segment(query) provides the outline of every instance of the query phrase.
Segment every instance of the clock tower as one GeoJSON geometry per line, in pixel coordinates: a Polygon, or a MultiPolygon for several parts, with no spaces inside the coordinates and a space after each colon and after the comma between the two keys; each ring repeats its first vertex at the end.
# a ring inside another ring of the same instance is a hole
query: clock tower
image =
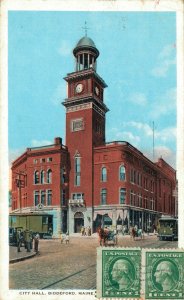
{"type": "Polygon", "coordinates": [[[97,74],[97,59],[99,55],[99,52],[94,43],[93,40],[86,36],[80,39],[73,51],[75,59],[75,71],[69,74],[64,78],[67,83],[67,97],[63,103],[66,109],[66,145],[70,154],[69,206],[69,228],[70,232],[78,232],[81,226],[90,227],[92,228],[93,214],[92,212],[93,208],[93,151],[94,147],[104,145],[105,141],[105,115],[108,110],[107,106],[104,103],[104,88],[107,86],[103,79],[97,74]]]}

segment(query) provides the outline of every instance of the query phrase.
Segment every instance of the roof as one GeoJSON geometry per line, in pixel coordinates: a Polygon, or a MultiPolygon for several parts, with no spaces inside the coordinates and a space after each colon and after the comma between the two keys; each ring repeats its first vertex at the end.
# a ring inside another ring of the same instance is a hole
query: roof
{"type": "Polygon", "coordinates": [[[76,46],[76,47],[83,46],[87,46],[96,48],[96,46],[92,39],[86,36],[84,36],[84,37],[80,39],[76,46]]]}
{"type": "Polygon", "coordinates": [[[75,55],[78,50],[83,49],[91,49],[95,50],[95,51],[98,57],[99,53],[98,49],[97,49],[95,44],[93,40],[90,38],[86,36],[85,36],[81,38],[78,42],[76,46],[73,51],[74,55],[75,55]]]}

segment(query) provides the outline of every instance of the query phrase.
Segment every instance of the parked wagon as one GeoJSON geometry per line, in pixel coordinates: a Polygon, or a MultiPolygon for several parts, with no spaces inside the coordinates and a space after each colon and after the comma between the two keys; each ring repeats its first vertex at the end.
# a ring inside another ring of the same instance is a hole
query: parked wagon
{"type": "Polygon", "coordinates": [[[117,243],[117,236],[114,231],[106,230],[106,227],[105,229],[101,227],[100,226],[97,230],[97,231],[99,238],[99,242],[100,246],[108,245],[113,244],[111,245],[116,245],[117,243]]]}
{"type": "Polygon", "coordinates": [[[117,243],[117,236],[113,231],[109,231],[106,236],[105,241],[105,245],[111,245],[109,244],[116,245],[117,243]]]}
{"type": "Polygon", "coordinates": [[[24,214],[18,213],[16,214],[14,213],[9,215],[9,228],[16,228],[21,227],[23,231],[27,229],[32,232],[33,235],[37,233],[39,233],[40,237],[44,239],[44,236],[48,236],[52,237],[53,225],[53,216],[49,214],[31,213],[24,214]]]}

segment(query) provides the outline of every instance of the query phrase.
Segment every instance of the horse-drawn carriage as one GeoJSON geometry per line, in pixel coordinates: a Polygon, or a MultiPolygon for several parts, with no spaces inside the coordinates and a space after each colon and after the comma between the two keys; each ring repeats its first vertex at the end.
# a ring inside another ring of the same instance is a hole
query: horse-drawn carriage
{"type": "Polygon", "coordinates": [[[97,230],[99,237],[99,242],[101,246],[114,245],[118,244],[117,243],[117,237],[115,232],[114,234],[114,231],[107,230],[101,227],[97,230]]]}

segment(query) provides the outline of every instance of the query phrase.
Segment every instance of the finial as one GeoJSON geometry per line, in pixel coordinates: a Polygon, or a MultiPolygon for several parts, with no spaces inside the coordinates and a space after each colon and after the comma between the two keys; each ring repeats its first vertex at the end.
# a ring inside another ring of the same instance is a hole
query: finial
{"type": "Polygon", "coordinates": [[[81,28],[85,30],[85,35],[87,38],[87,31],[89,28],[87,26],[87,22],[85,20],[85,26],[81,28]]]}

